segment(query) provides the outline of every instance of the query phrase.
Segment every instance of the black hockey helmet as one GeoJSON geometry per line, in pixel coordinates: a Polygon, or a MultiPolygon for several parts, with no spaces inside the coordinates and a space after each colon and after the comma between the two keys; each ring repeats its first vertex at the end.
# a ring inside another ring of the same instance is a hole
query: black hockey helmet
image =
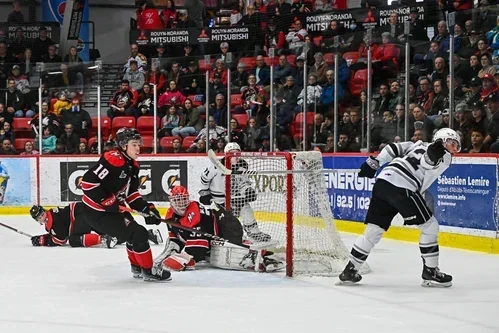
{"type": "Polygon", "coordinates": [[[31,209],[30,210],[30,214],[33,219],[39,222],[40,222],[39,220],[42,214],[46,212],[45,208],[43,206],[37,205],[33,205],[31,209]]]}
{"type": "Polygon", "coordinates": [[[124,127],[119,129],[116,133],[116,140],[115,140],[117,145],[120,149],[125,145],[127,145],[129,141],[134,140],[138,140],[141,146],[143,143],[142,138],[140,134],[137,130],[133,128],[124,127]]]}

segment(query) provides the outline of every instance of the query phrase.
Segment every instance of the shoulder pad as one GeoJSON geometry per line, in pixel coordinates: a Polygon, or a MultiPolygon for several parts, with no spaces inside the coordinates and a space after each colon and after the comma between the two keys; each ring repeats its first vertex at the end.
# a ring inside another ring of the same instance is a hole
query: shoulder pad
{"type": "Polygon", "coordinates": [[[105,152],[103,156],[106,161],[110,164],[115,167],[120,167],[124,166],[126,162],[124,156],[119,152],[115,150],[113,151],[105,152]]]}

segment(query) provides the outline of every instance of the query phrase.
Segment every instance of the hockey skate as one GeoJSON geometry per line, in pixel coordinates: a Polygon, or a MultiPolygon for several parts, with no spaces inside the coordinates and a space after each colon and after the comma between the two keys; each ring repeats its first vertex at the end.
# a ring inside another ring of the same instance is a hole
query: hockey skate
{"type": "Polygon", "coordinates": [[[343,271],[339,276],[339,280],[341,280],[336,284],[339,285],[346,285],[358,283],[360,281],[361,281],[362,277],[355,268],[353,264],[349,261],[347,265],[343,271]]]}
{"type": "Polygon", "coordinates": [[[142,271],[140,267],[135,265],[131,264],[131,270],[133,278],[142,278],[142,271]]]}
{"type": "Polygon", "coordinates": [[[271,236],[261,231],[260,230],[256,221],[255,220],[251,223],[243,226],[246,233],[248,237],[252,242],[257,243],[261,243],[268,242],[271,240],[271,236]]]}
{"type": "Polygon", "coordinates": [[[167,270],[163,269],[162,267],[158,265],[154,265],[151,269],[146,269],[142,268],[142,276],[144,281],[149,282],[166,282],[171,280],[171,273],[167,270]]]}
{"type": "Polygon", "coordinates": [[[101,242],[108,248],[113,248],[117,245],[118,241],[119,240],[115,237],[114,237],[107,235],[102,235],[101,238],[101,242]]]}
{"type": "Polygon", "coordinates": [[[149,241],[150,241],[157,245],[163,243],[163,239],[161,234],[159,230],[155,229],[150,229],[146,232],[148,232],[148,237],[149,241]]]}
{"type": "Polygon", "coordinates": [[[452,287],[452,276],[444,273],[440,271],[438,267],[432,268],[423,265],[422,278],[423,280],[421,284],[424,287],[452,287]]]}
{"type": "MultiPolygon", "coordinates": [[[[274,272],[285,268],[285,264],[282,262],[275,259],[269,257],[264,254],[261,261],[258,265],[259,271],[264,272],[274,272]]],[[[251,251],[244,256],[239,265],[244,268],[250,270],[255,270],[256,263],[258,251],[251,251]]]]}

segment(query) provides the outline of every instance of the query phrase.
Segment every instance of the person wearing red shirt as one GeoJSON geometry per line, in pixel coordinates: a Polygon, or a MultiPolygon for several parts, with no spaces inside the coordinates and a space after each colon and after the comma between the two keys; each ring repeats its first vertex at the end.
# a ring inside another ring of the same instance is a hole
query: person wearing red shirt
{"type": "Polygon", "coordinates": [[[164,20],[162,12],[160,10],[156,9],[154,3],[150,0],[148,0],[141,8],[141,10],[137,10],[137,26],[139,30],[160,30],[164,28],[164,20]]]}

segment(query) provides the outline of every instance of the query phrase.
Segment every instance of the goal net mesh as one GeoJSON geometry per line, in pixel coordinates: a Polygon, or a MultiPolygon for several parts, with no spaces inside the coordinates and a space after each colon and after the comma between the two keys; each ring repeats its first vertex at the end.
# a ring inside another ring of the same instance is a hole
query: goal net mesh
{"type": "MultiPolygon", "coordinates": [[[[253,154],[242,153],[239,158],[244,159],[248,164],[249,174],[231,174],[230,179],[231,208],[237,213],[239,207],[247,203],[240,201],[239,196],[242,183],[246,183],[255,189],[257,195],[256,200],[249,203],[255,212],[255,217],[261,231],[270,235],[277,245],[271,249],[278,256],[286,260],[288,267],[292,264],[292,275],[333,276],[339,275],[348,261],[348,251],[336,228],[330,205],[329,197],[326,186],[321,152],[312,152],[253,154]],[[292,227],[292,239],[287,238],[288,230],[292,227]],[[292,177],[292,186],[288,189],[288,177],[292,177]],[[292,212],[292,226],[288,216],[292,212]],[[288,257],[292,252],[292,258],[288,257]]],[[[237,162],[237,158],[228,158],[227,166],[237,162]]]]}

